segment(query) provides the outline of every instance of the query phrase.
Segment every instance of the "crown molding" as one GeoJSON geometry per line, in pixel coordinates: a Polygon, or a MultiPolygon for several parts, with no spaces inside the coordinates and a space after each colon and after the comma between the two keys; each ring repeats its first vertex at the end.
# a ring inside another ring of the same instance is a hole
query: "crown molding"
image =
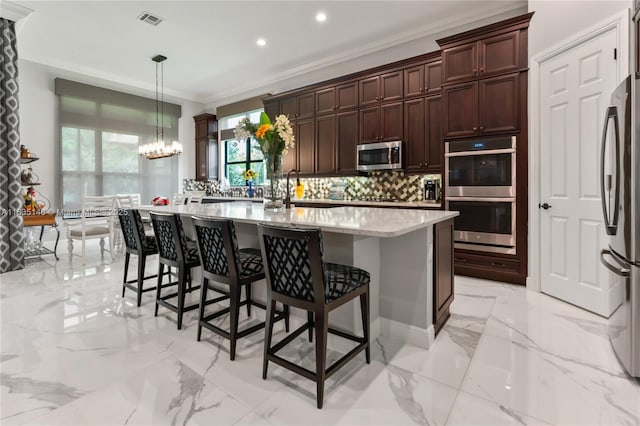
{"type": "Polygon", "coordinates": [[[269,92],[269,86],[293,78],[298,77],[307,73],[319,70],[396,46],[423,38],[436,35],[449,29],[469,24],[478,21],[520,9],[527,6],[519,2],[504,1],[498,3],[495,7],[480,14],[471,12],[463,15],[459,15],[440,21],[439,26],[432,26],[427,29],[408,31],[394,35],[378,42],[371,43],[339,54],[327,56],[315,61],[309,62],[263,79],[249,81],[241,85],[235,85],[226,90],[218,92],[210,97],[200,101],[206,104],[221,104],[240,95],[257,93],[258,89],[269,92]]]}
{"type": "Polygon", "coordinates": [[[0,17],[16,22],[26,17],[35,11],[31,9],[5,0],[2,0],[2,6],[0,9],[0,17]]]}

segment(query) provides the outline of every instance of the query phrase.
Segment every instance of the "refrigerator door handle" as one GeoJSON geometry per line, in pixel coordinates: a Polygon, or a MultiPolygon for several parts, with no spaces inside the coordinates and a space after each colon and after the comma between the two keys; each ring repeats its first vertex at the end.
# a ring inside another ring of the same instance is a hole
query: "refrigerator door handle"
{"type": "Polygon", "coordinates": [[[618,275],[626,278],[630,276],[630,269],[624,268],[624,265],[612,254],[610,250],[602,250],[600,254],[600,258],[603,265],[612,272],[618,275]],[[617,267],[611,264],[605,260],[605,256],[609,256],[620,265],[623,266],[622,268],[617,267]]]}
{"type": "Polygon", "coordinates": [[[600,175],[601,199],[605,228],[608,235],[616,235],[618,222],[619,200],[620,190],[619,186],[620,176],[620,158],[619,154],[620,150],[620,140],[618,114],[617,106],[608,107],[603,128],[601,147],[601,166],[600,175]],[[611,175],[606,175],[606,185],[605,182],[605,162],[607,143],[607,135],[610,119],[613,119],[615,134],[615,189],[614,204],[611,210],[614,218],[610,219],[610,212],[607,207],[606,198],[607,192],[611,192],[611,175]]]}

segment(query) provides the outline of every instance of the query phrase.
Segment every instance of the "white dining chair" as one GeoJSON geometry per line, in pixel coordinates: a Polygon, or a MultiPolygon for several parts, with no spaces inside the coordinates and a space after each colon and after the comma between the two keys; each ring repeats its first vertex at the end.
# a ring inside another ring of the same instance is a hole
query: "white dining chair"
{"type": "Polygon", "coordinates": [[[82,244],[82,262],[84,265],[86,258],[86,241],[92,239],[100,239],[100,244],[101,256],[104,257],[105,245],[105,238],[109,238],[109,250],[112,260],[114,259],[114,196],[84,196],[82,200],[82,209],[80,218],[66,219],[64,224],[66,229],[67,245],[70,263],[73,258],[74,240],[79,240],[82,244]]]}

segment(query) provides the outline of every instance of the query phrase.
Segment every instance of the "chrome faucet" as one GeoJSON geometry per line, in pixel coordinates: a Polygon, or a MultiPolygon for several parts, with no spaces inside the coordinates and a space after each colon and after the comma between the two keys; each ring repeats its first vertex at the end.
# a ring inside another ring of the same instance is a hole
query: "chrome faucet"
{"type": "Polygon", "coordinates": [[[285,208],[290,210],[291,206],[290,184],[290,174],[295,171],[296,177],[296,185],[299,186],[300,184],[298,170],[294,169],[292,169],[287,172],[286,179],[286,187],[285,208]]]}

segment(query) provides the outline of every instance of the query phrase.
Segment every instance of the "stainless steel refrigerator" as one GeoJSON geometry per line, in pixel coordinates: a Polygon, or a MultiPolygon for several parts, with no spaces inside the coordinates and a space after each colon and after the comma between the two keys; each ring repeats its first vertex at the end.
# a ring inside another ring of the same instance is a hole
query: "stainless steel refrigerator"
{"type": "Polygon", "coordinates": [[[608,247],[601,250],[601,261],[607,267],[612,286],[623,285],[624,299],[622,304],[609,318],[609,339],[618,358],[629,375],[640,378],[640,116],[640,79],[636,73],[627,77],[616,89],[612,95],[610,105],[607,110],[602,139],[601,166],[601,190],[604,221],[608,238],[608,247]]]}

